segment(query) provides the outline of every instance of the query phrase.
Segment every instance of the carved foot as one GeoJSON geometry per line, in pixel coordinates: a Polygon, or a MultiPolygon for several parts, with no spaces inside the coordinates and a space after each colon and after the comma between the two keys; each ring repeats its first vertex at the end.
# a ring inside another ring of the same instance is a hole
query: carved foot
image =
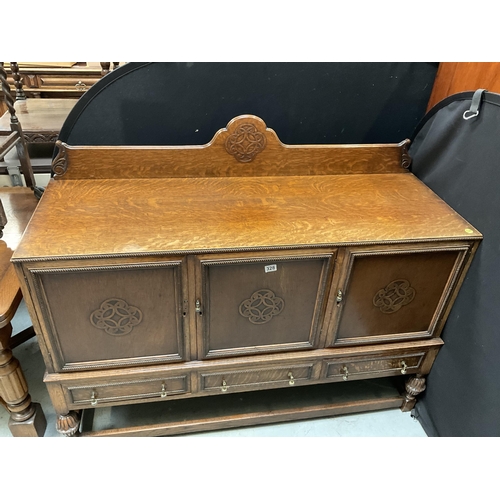
{"type": "Polygon", "coordinates": [[[81,413],[76,411],[71,411],[65,415],[57,415],[56,426],[57,431],[61,434],[65,436],[70,437],[76,435],[79,431],[81,417],[81,413]]]}
{"type": "Polygon", "coordinates": [[[405,395],[405,399],[401,407],[401,411],[405,412],[410,411],[413,409],[416,403],[416,396],[424,391],[426,387],[425,378],[421,375],[416,375],[411,377],[406,381],[405,388],[406,390],[405,395]]]}

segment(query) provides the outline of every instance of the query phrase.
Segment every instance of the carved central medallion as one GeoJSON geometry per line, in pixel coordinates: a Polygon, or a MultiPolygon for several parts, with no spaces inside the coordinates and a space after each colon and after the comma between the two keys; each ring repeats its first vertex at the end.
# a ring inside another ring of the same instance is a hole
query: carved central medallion
{"type": "Polygon", "coordinates": [[[91,313],[90,320],[93,326],[99,329],[103,329],[107,333],[114,336],[119,335],[124,335],[130,333],[134,327],[141,323],[142,319],[142,312],[136,307],[128,305],[123,299],[112,298],[106,300],[101,304],[100,308],[91,313]]]}
{"type": "Polygon", "coordinates": [[[264,134],[258,131],[255,125],[251,123],[243,123],[230,135],[226,139],[225,145],[227,152],[235,157],[239,162],[251,162],[257,154],[264,150],[266,146],[266,138],[264,134]]]}
{"type": "Polygon", "coordinates": [[[412,302],[415,296],[415,291],[407,280],[403,279],[398,279],[390,283],[384,288],[378,291],[373,298],[373,303],[375,307],[379,308],[382,313],[390,314],[396,312],[404,306],[412,302]]]}
{"type": "Polygon", "coordinates": [[[239,307],[239,313],[244,317],[248,318],[251,323],[256,324],[263,324],[268,322],[275,316],[279,315],[283,310],[285,305],[283,299],[275,295],[275,293],[267,289],[262,289],[253,293],[251,297],[242,302],[239,307]]]}

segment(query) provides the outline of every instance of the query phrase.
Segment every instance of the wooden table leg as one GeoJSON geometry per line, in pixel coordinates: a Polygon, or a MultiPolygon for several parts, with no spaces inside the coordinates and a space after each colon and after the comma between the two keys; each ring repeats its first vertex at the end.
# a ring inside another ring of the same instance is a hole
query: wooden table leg
{"type": "Polygon", "coordinates": [[[28,390],[27,383],[18,360],[13,356],[12,351],[8,348],[12,329],[11,323],[0,329],[0,397],[7,409],[10,413],[9,428],[13,436],[18,437],[43,437],[46,427],[46,421],[45,416],[40,405],[32,403],[28,390]]]}
{"type": "Polygon", "coordinates": [[[405,387],[406,391],[404,395],[405,398],[401,407],[401,411],[405,412],[413,409],[416,403],[416,397],[426,389],[425,377],[421,374],[417,374],[410,377],[406,382],[405,387]]]}

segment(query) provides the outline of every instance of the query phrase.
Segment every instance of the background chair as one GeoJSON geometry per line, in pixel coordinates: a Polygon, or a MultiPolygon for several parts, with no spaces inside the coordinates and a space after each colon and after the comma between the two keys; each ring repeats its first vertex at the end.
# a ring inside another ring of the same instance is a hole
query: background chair
{"type": "Polygon", "coordinates": [[[0,141],[0,156],[16,146],[27,188],[22,186],[21,178],[15,187],[0,188],[2,239],[0,243],[0,402],[10,413],[9,428],[14,436],[43,436],[46,426],[46,420],[40,405],[32,402],[25,377],[17,359],[14,357],[11,349],[34,335],[32,326],[11,339],[12,329],[11,321],[22,299],[18,279],[10,259],[37,204],[37,198],[41,196],[43,191],[36,187],[33,173],[21,125],[16,115],[12,96],[6,78],[6,73],[2,62],[0,62],[0,80],[10,118],[11,133],[0,141]]]}
{"type": "MultiPolygon", "coordinates": [[[[24,79],[20,72],[18,62],[10,62],[11,74],[15,88],[15,113],[22,126],[27,146],[34,166],[37,172],[49,172],[55,143],[61,128],[69,113],[73,108],[79,98],[43,98],[27,97],[23,87],[24,79]]],[[[10,115],[6,111],[0,119],[0,136],[7,136],[10,130],[10,115]]],[[[13,171],[20,161],[20,157],[14,154],[10,154],[4,159],[7,167],[11,166],[13,171]]],[[[110,72],[111,62],[101,62],[101,77],[110,72]]],[[[112,69],[117,68],[120,64],[115,62],[112,69]]],[[[89,87],[82,83],[82,91],[89,87]]],[[[4,156],[0,155],[0,160],[4,156]]]]}

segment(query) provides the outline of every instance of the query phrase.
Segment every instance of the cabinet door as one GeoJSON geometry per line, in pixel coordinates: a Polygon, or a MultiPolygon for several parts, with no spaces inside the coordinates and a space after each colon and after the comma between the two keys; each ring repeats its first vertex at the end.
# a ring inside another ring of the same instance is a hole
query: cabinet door
{"type": "Polygon", "coordinates": [[[75,370],[111,366],[120,366],[175,361],[185,359],[184,348],[183,283],[183,261],[170,259],[162,262],[136,263],[131,262],[118,265],[90,265],[80,268],[69,262],[56,268],[47,266],[29,270],[35,285],[38,306],[42,317],[41,325],[53,356],[56,370],[75,370]]]}
{"type": "Polygon", "coordinates": [[[427,337],[432,336],[439,320],[442,318],[446,304],[461,269],[468,247],[445,247],[438,248],[379,250],[366,251],[354,249],[345,251],[342,276],[337,288],[331,292],[338,296],[326,345],[341,344],[356,344],[427,337]]]}
{"type": "Polygon", "coordinates": [[[317,347],[319,325],[323,315],[325,288],[333,252],[312,253],[285,255],[262,254],[257,257],[246,257],[231,255],[216,257],[200,257],[197,267],[197,300],[199,305],[197,316],[197,337],[199,341],[199,356],[203,358],[311,348],[317,347]]]}

